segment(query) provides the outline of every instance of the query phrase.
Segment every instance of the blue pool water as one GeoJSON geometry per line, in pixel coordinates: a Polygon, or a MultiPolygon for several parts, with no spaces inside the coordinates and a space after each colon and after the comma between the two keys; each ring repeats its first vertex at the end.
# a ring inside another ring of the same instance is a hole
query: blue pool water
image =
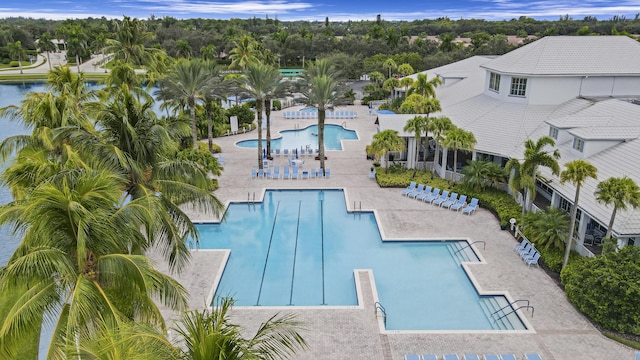
{"type": "MultiPolygon", "coordinates": [[[[286,130],[280,132],[281,137],[276,138],[271,140],[271,146],[275,149],[299,149],[308,147],[312,149],[318,149],[318,143],[317,135],[318,129],[316,124],[299,130],[286,130]]],[[[325,150],[342,150],[341,140],[358,140],[356,132],[352,130],[348,130],[339,125],[329,124],[325,124],[325,150]]],[[[257,148],[258,141],[255,139],[253,140],[245,140],[237,142],[236,145],[243,148],[257,148]]],[[[263,140],[263,147],[266,147],[266,140],[263,140]]]]}
{"type": "MultiPolygon", "coordinates": [[[[242,203],[231,204],[221,224],[198,225],[202,240],[200,249],[232,249],[216,295],[232,295],[240,306],[312,306],[325,305],[342,306],[357,305],[353,269],[372,269],[380,300],[387,312],[387,329],[402,330],[490,330],[496,328],[483,305],[488,299],[480,297],[452,252],[468,243],[459,241],[445,242],[382,242],[373,213],[365,212],[355,214],[346,212],[344,193],[338,190],[271,190],[266,192],[264,202],[253,205],[242,203]]],[[[496,301],[507,303],[502,296],[496,301]]],[[[474,262],[478,258],[471,252],[474,262]]]]}
{"type": "Polygon", "coordinates": [[[315,107],[306,107],[299,110],[301,112],[318,112],[318,109],[315,107]]]}

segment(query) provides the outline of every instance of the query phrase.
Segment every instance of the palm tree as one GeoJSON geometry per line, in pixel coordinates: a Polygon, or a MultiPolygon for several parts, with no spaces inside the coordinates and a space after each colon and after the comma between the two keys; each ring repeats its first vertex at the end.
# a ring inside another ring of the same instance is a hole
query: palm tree
{"type": "Polygon", "coordinates": [[[566,168],[560,175],[561,185],[568,181],[576,185],[576,189],[574,201],[571,211],[571,217],[569,231],[569,235],[566,242],[565,257],[564,255],[563,269],[568,263],[575,227],[580,190],[583,183],[589,178],[597,179],[597,168],[586,160],[580,159],[575,160],[565,164],[566,168]]]}
{"type": "Polygon", "coordinates": [[[347,103],[348,99],[345,95],[347,89],[336,79],[339,75],[335,69],[326,59],[319,59],[308,70],[306,76],[306,86],[302,92],[305,105],[315,106],[318,110],[318,141],[320,166],[325,172],[324,128],[327,110],[332,110],[335,106],[347,103]]]}
{"type": "Polygon", "coordinates": [[[179,57],[190,59],[191,57],[192,49],[188,41],[184,40],[178,40],[176,43],[176,55],[179,57]]]}
{"type": "Polygon", "coordinates": [[[152,64],[154,60],[154,54],[163,50],[161,50],[144,46],[155,38],[154,33],[146,31],[145,22],[139,19],[124,16],[122,22],[115,22],[115,38],[106,40],[106,46],[102,53],[113,54],[113,59],[121,60],[134,66],[144,65],[147,66],[152,64]]]}
{"type": "Polygon", "coordinates": [[[190,258],[187,239],[198,241],[200,237],[195,226],[180,207],[187,204],[203,212],[216,214],[222,206],[219,200],[213,195],[214,183],[209,177],[209,169],[194,161],[176,156],[179,146],[179,140],[190,133],[189,124],[180,120],[159,120],[153,110],[153,102],[150,98],[142,104],[127,86],[122,86],[118,92],[112,92],[111,97],[96,104],[89,104],[95,108],[97,127],[101,130],[94,134],[75,133],[74,140],[83,151],[112,164],[127,180],[123,188],[125,196],[135,200],[153,194],[158,198],[161,205],[152,210],[156,213],[153,223],[147,225],[149,243],[145,247],[132,249],[136,253],[141,253],[149,246],[155,246],[162,250],[172,270],[181,270],[190,258]]]}
{"type": "Polygon", "coordinates": [[[154,221],[155,214],[149,210],[159,205],[155,194],[122,205],[122,188],[126,180],[97,162],[89,167],[103,170],[87,170],[69,168],[37,186],[25,199],[8,203],[0,208],[0,224],[9,225],[23,234],[22,241],[0,274],[0,284],[4,291],[17,291],[22,284],[29,284],[28,290],[22,292],[0,326],[0,336],[5,344],[12,344],[15,339],[31,329],[38,329],[44,321],[53,319],[55,325],[49,351],[49,358],[54,355],[62,357],[75,345],[75,340],[90,333],[98,320],[102,318],[117,324],[129,319],[164,328],[164,321],[154,300],[174,310],[181,310],[186,304],[186,292],[176,281],[154,269],[147,257],[129,254],[129,248],[140,246],[148,241],[142,229],[154,221]]]}
{"type": "Polygon", "coordinates": [[[7,44],[7,49],[11,58],[19,60],[18,61],[19,69],[20,69],[20,73],[23,74],[22,63],[22,59],[27,56],[26,50],[22,45],[21,41],[15,41],[15,42],[7,44]]]}
{"type": "Polygon", "coordinates": [[[404,63],[400,65],[397,67],[399,73],[404,77],[405,77],[411,74],[415,73],[415,71],[411,65],[407,63],[404,63]]]}
{"type": "Polygon", "coordinates": [[[404,87],[405,91],[405,96],[406,96],[408,88],[412,85],[414,81],[413,78],[409,77],[404,77],[400,79],[400,86],[404,87]]]}
{"type": "Polygon", "coordinates": [[[295,320],[295,315],[274,316],[262,323],[253,337],[245,339],[243,330],[229,321],[229,313],[233,305],[233,300],[229,298],[218,298],[212,310],[192,311],[185,313],[181,321],[176,327],[176,331],[184,341],[184,359],[196,360],[215,359],[237,360],[244,359],[288,359],[294,356],[298,351],[307,349],[307,344],[297,330],[302,324],[295,320]]]}
{"type": "Polygon", "coordinates": [[[211,44],[209,45],[200,47],[200,51],[201,55],[204,60],[213,61],[218,57],[215,45],[211,44]]]}
{"type": "Polygon", "coordinates": [[[414,172],[413,177],[416,174],[419,157],[419,149],[421,142],[421,134],[424,132],[426,135],[429,122],[428,116],[415,116],[407,121],[403,129],[405,131],[414,133],[415,141],[415,159],[414,172]]]}
{"type": "Polygon", "coordinates": [[[246,68],[249,64],[253,63],[258,62],[259,54],[257,50],[257,42],[247,35],[243,35],[239,40],[233,42],[233,48],[230,52],[229,58],[232,60],[229,68],[236,69],[242,69],[246,68]]]}
{"type": "Polygon", "coordinates": [[[394,90],[398,87],[400,86],[400,82],[397,78],[393,77],[394,78],[389,78],[383,82],[383,89],[388,91],[391,93],[391,97],[393,100],[394,96],[394,90]]]}
{"type": "Polygon", "coordinates": [[[211,86],[210,77],[210,72],[203,62],[196,60],[183,60],[176,62],[165,79],[161,80],[162,86],[156,94],[161,99],[167,101],[171,101],[180,109],[188,108],[191,120],[192,140],[192,147],[197,150],[198,140],[196,118],[196,106],[205,103],[207,95],[211,86]]]}
{"type": "Polygon", "coordinates": [[[388,129],[390,130],[385,130],[378,133],[373,136],[373,140],[369,147],[370,155],[375,154],[381,154],[385,159],[385,173],[388,173],[388,162],[389,164],[388,156],[389,152],[394,151],[401,151],[405,149],[405,145],[403,139],[399,137],[397,131],[388,129]]]}
{"type": "Polygon", "coordinates": [[[377,71],[375,71],[370,73],[369,74],[369,79],[377,84],[378,84],[382,83],[385,79],[383,74],[377,71]]]}
{"type": "Polygon", "coordinates": [[[452,122],[449,117],[443,116],[433,118],[429,125],[428,129],[432,134],[433,138],[435,141],[435,147],[434,162],[432,170],[433,174],[435,174],[436,168],[436,164],[438,164],[439,160],[440,144],[445,140],[444,134],[454,126],[452,122]]]}
{"type": "Polygon", "coordinates": [[[546,249],[550,248],[562,249],[569,229],[569,223],[567,213],[561,209],[552,207],[548,207],[545,211],[531,212],[527,213],[523,218],[523,232],[527,238],[538,246],[546,249]]]}
{"type": "Polygon", "coordinates": [[[511,173],[509,185],[514,193],[520,192],[520,189],[525,189],[525,200],[523,206],[523,214],[527,211],[531,210],[532,203],[536,192],[536,182],[537,170],[539,166],[549,167],[554,175],[559,175],[559,169],[558,160],[561,156],[557,149],[552,152],[543,150],[547,146],[555,146],[555,140],[548,136],[543,136],[535,142],[530,139],[525,141],[524,159],[521,163],[518,159],[513,158],[508,161],[505,167],[506,171],[511,173]]]}
{"type": "MultiPolygon", "coordinates": [[[[258,165],[261,170],[263,168],[262,125],[262,113],[265,100],[271,96],[276,88],[280,87],[281,76],[278,70],[272,66],[258,62],[248,63],[245,69],[245,75],[243,79],[243,85],[244,91],[256,100],[256,116],[258,131],[258,165]]],[[[270,152],[270,137],[267,141],[267,147],[270,152]]],[[[269,156],[269,152],[266,155],[269,156]]]]}
{"type": "Polygon", "coordinates": [[[461,173],[463,176],[462,183],[476,191],[480,191],[490,183],[495,186],[506,178],[506,174],[503,168],[498,164],[488,161],[468,161],[468,164],[462,168],[461,173]]]}
{"type": "Polygon", "coordinates": [[[611,238],[615,218],[618,210],[627,210],[629,204],[634,208],[640,207],[640,187],[630,178],[626,176],[619,178],[612,177],[599,183],[595,192],[596,199],[597,201],[606,205],[613,205],[613,209],[612,213],[605,236],[605,238],[611,238]]]}
{"type": "Polygon", "coordinates": [[[56,45],[53,43],[51,35],[49,32],[46,32],[42,34],[38,40],[38,47],[42,52],[46,52],[47,57],[47,61],[49,65],[49,69],[51,72],[52,68],[50,57],[50,52],[52,51],[56,51],[57,49],[56,45]]]}
{"type": "Polygon", "coordinates": [[[458,127],[454,127],[449,130],[445,133],[445,139],[443,145],[454,150],[453,175],[453,179],[455,183],[457,176],[456,177],[457,170],[457,158],[458,150],[473,151],[476,141],[475,136],[470,132],[458,127]]]}
{"type": "Polygon", "coordinates": [[[382,65],[383,69],[388,70],[388,78],[391,78],[392,76],[391,72],[399,67],[397,66],[396,62],[393,59],[389,58],[390,59],[385,60],[382,65]]]}
{"type": "Polygon", "coordinates": [[[427,80],[427,73],[419,73],[416,80],[412,85],[411,89],[408,91],[407,95],[411,95],[413,93],[417,93],[425,97],[435,97],[435,88],[442,84],[442,80],[437,76],[431,79],[432,80],[427,80]]]}

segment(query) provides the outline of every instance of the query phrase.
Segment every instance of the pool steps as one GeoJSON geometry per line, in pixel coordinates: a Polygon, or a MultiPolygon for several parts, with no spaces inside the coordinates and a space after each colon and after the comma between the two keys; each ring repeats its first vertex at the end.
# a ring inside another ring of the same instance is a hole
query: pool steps
{"type": "MultiPolygon", "coordinates": [[[[497,317],[491,315],[505,306],[508,306],[503,314],[507,313],[513,309],[509,304],[506,298],[501,295],[496,296],[480,296],[479,303],[483,311],[492,324],[493,330],[527,330],[516,313],[512,313],[496,321],[497,317]]],[[[472,248],[466,241],[451,241],[446,245],[455,262],[459,265],[463,262],[479,262],[479,259],[472,248]]]]}

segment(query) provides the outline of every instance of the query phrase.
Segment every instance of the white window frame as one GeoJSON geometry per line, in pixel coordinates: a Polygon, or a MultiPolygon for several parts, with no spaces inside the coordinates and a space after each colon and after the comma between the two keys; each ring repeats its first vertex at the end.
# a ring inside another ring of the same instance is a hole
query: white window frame
{"type": "Polygon", "coordinates": [[[556,140],[558,140],[558,136],[559,132],[558,128],[552,126],[550,127],[549,136],[556,140]]]}
{"type": "Polygon", "coordinates": [[[521,97],[525,97],[526,95],[526,91],[528,79],[527,78],[513,77],[512,78],[510,90],[510,96],[521,97]]]}
{"type": "Polygon", "coordinates": [[[585,141],[582,139],[578,137],[574,137],[573,144],[572,146],[574,150],[576,150],[583,153],[585,141]]]}
{"type": "Polygon", "coordinates": [[[497,73],[494,72],[490,72],[489,90],[499,93],[500,87],[501,75],[497,73]]]}

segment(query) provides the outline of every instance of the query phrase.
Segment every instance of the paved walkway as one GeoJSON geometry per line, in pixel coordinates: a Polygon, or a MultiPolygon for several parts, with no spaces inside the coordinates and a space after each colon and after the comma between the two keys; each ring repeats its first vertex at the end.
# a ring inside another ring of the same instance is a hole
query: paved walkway
{"type": "MultiPolygon", "coordinates": [[[[535,317],[528,313],[522,313],[534,331],[523,333],[477,332],[422,332],[406,333],[381,330],[373,306],[375,300],[369,272],[359,272],[355,274],[360,284],[362,302],[359,306],[340,309],[266,308],[235,308],[232,320],[242,325],[252,334],[261,323],[277,312],[295,312],[304,323],[307,330],[304,335],[310,346],[310,351],[299,354],[298,359],[340,359],[401,360],[406,353],[478,353],[514,353],[520,357],[527,352],[538,352],[547,360],[606,359],[633,359],[634,351],[602,336],[566,299],[564,292],[541,270],[535,267],[527,268],[511,249],[517,243],[508,232],[500,230],[498,222],[488,211],[481,209],[470,217],[400,196],[400,189],[383,189],[367,177],[371,164],[366,158],[365,148],[376,131],[374,119],[364,106],[350,106],[347,110],[358,110],[358,119],[345,121],[347,128],[357,130],[360,141],[344,141],[344,151],[328,151],[327,167],[331,168],[331,179],[285,180],[258,180],[250,178],[250,169],[257,166],[257,152],[252,149],[242,149],[233,145],[237,141],[256,137],[256,132],[216,139],[216,143],[221,145],[226,162],[216,195],[222,202],[246,200],[248,194],[261,195],[265,188],[345,188],[350,209],[355,201],[362,202],[362,209],[377,210],[383,238],[403,238],[426,239],[465,238],[486,241],[486,250],[476,247],[484,262],[468,266],[471,275],[478,283],[481,291],[506,291],[510,299],[529,299],[535,308],[535,317]]],[[[178,278],[191,293],[190,306],[201,309],[211,292],[214,278],[220,275],[223,258],[221,251],[195,251],[190,267],[178,278]]],[[[315,122],[315,120],[283,120],[280,112],[274,112],[272,133],[276,135],[278,130],[291,129],[297,124],[302,128],[315,122]]],[[[318,167],[314,160],[306,160],[305,167],[318,167]]],[[[198,214],[190,214],[196,220],[212,220],[198,214]]],[[[286,159],[276,158],[276,165],[285,165],[286,159]]],[[[340,125],[345,120],[327,120],[340,125]]]]}
{"type": "MultiPolygon", "coordinates": [[[[46,60],[47,56],[46,53],[39,54],[33,66],[23,66],[23,74],[45,74],[50,71],[50,67],[46,60]]],[[[80,72],[88,74],[94,73],[97,74],[102,74],[106,72],[99,64],[101,64],[102,55],[100,54],[91,57],[80,65],[80,72]]],[[[63,50],[62,52],[50,53],[49,58],[51,62],[51,68],[61,65],[66,65],[66,54],[63,50]]],[[[0,69],[0,75],[9,74],[20,74],[20,68],[6,68],[4,69],[0,69]]],[[[69,67],[73,72],[77,72],[79,66],[73,65],[69,67]]]]}

